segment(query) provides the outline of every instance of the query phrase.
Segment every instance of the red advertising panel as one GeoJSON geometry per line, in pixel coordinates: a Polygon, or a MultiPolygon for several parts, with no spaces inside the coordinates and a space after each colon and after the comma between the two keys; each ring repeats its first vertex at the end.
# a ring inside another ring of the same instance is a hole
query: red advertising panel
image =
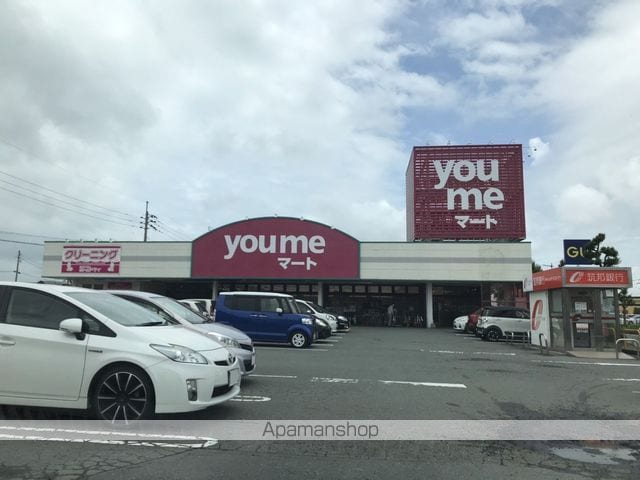
{"type": "Polygon", "coordinates": [[[533,274],[533,291],[538,291],[561,288],[562,286],[562,268],[555,268],[553,269],[547,270],[539,272],[533,274]]]}
{"type": "Polygon", "coordinates": [[[89,246],[85,245],[64,245],[61,266],[61,273],[66,273],[118,274],[120,269],[121,255],[121,247],[112,245],[93,245],[89,246]]]}
{"type": "Polygon", "coordinates": [[[630,270],[625,268],[565,268],[565,287],[583,287],[585,286],[611,288],[624,288],[632,286],[630,270]]]}
{"type": "Polygon", "coordinates": [[[194,240],[192,255],[192,277],[197,278],[209,277],[220,278],[256,278],[355,279],[359,277],[359,241],[340,231],[316,222],[292,218],[274,217],[253,219],[231,224],[212,231],[194,240]]]}
{"type": "Polygon", "coordinates": [[[525,238],[525,226],[522,145],[477,145],[465,146],[414,147],[407,171],[407,231],[409,241],[435,239],[471,240],[498,239],[521,240],[525,238]]]}

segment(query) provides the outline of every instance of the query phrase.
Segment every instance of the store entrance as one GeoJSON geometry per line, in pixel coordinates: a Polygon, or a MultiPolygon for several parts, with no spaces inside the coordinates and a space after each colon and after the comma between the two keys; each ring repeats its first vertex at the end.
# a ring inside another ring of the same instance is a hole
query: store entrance
{"type": "Polygon", "coordinates": [[[426,327],[425,303],[424,299],[425,290],[423,285],[365,285],[361,284],[349,285],[331,285],[325,285],[324,295],[325,305],[329,310],[339,312],[346,316],[354,326],[401,327],[415,327],[422,328],[426,327]]]}
{"type": "Polygon", "coordinates": [[[456,317],[469,314],[481,305],[481,289],[479,285],[475,286],[439,285],[435,284],[433,288],[433,307],[434,323],[436,327],[443,328],[451,328],[456,317]]]}

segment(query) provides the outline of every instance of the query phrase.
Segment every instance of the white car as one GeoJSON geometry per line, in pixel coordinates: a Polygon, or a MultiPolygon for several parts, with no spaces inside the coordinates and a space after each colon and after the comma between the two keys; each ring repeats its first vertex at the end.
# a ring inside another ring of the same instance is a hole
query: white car
{"type": "Polygon", "coordinates": [[[177,300],[179,303],[190,309],[196,313],[210,319],[210,313],[207,309],[204,301],[191,299],[183,299],[181,300],[177,300]]]}
{"type": "Polygon", "coordinates": [[[241,375],[238,361],[232,353],[214,339],[179,325],[170,325],[160,316],[128,301],[100,291],[54,285],[0,282],[0,404],[78,409],[90,409],[95,417],[113,422],[137,420],[150,417],[155,413],[169,413],[195,411],[229,400],[240,392],[241,375]]]}
{"type": "Polygon", "coordinates": [[[294,299],[301,313],[317,316],[329,324],[332,335],[338,331],[338,323],[336,317],[325,310],[320,306],[312,302],[299,299],[294,299]]]}
{"type": "Polygon", "coordinates": [[[242,376],[251,374],[256,368],[256,352],[251,338],[241,331],[231,326],[215,323],[209,318],[197,313],[179,301],[154,293],[129,290],[104,290],[104,291],[137,304],[160,315],[171,322],[183,325],[212,336],[217,341],[222,344],[238,358],[242,376]]]}
{"type": "Polygon", "coordinates": [[[453,330],[456,332],[466,332],[467,330],[467,323],[469,319],[469,315],[463,315],[465,316],[460,316],[455,318],[453,322],[453,330]]]}

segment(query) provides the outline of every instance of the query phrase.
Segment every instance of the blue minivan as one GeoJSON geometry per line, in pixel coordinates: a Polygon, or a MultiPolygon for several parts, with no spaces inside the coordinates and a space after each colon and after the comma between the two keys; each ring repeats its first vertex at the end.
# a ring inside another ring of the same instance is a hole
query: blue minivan
{"type": "Polygon", "coordinates": [[[270,342],[289,343],[296,348],[304,348],[312,344],[314,340],[314,321],[310,316],[300,313],[292,296],[284,294],[260,292],[224,292],[219,294],[216,303],[213,318],[215,322],[230,325],[246,333],[255,342],[270,342]]]}

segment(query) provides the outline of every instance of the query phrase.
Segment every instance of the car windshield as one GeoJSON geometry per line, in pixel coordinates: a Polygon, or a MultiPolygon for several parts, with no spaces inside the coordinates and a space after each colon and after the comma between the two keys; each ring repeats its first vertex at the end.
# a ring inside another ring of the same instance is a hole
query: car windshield
{"type": "Polygon", "coordinates": [[[158,296],[153,298],[153,301],[160,306],[164,308],[174,315],[184,319],[193,324],[201,324],[209,321],[188,307],[181,304],[177,301],[167,297],[158,296]]]}
{"type": "Polygon", "coordinates": [[[147,326],[168,325],[167,321],[159,315],[145,308],[111,294],[97,291],[91,291],[87,292],[77,292],[67,293],[68,296],[77,300],[123,326],[132,327],[147,326]]]}

